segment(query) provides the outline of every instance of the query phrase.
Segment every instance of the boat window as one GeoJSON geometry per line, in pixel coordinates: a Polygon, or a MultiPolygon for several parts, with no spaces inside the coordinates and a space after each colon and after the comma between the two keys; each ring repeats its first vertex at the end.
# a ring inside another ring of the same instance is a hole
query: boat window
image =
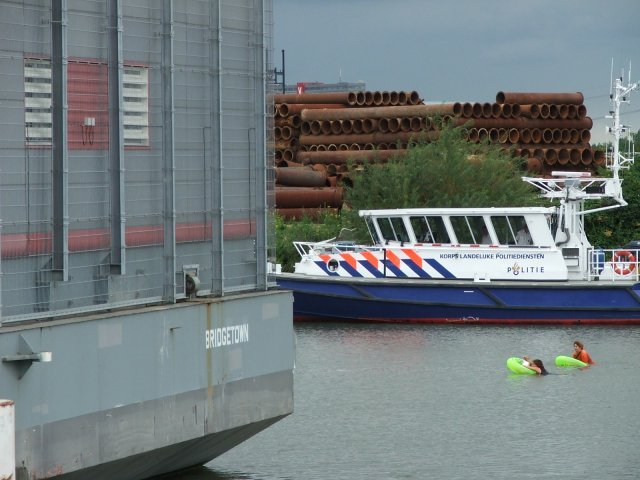
{"type": "Polygon", "coordinates": [[[384,241],[392,241],[409,242],[409,236],[401,217],[393,217],[391,218],[381,218],[377,219],[377,222],[384,241]]]}
{"type": "Polygon", "coordinates": [[[414,216],[409,218],[418,242],[425,243],[450,243],[449,237],[443,220],[440,216],[414,216]]]}
{"type": "Polygon", "coordinates": [[[396,240],[403,242],[409,242],[409,236],[404,223],[403,218],[399,217],[395,217],[390,219],[396,236],[396,240]]]}
{"type": "Polygon", "coordinates": [[[366,225],[373,242],[374,245],[382,243],[380,238],[379,238],[373,221],[370,217],[366,217],[365,220],[366,225]]]}
{"type": "Polygon", "coordinates": [[[376,220],[382,237],[382,244],[386,239],[386,241],[391,240],[395,240],[395,237],[391,223],[389,218],[380,218],[376,220]]]}
{"type": "MultiPolygon", "coordinates": [[[[486,225],[482,216],[452,216],[450,218],[458,243],[463,244],[481,244],[483,241],[483,236],[486,235],[486,225]]],[[[485,243],[491,243],[490,240],[484,242],[485,243]]]]}
{"type": "Polygon", "coordinates": [[[526,222],[524,216],[492,216],[491,219],[494,229],[498,237],[499,243],[503,245],[516,245],[516,240],[517,232],[525,226],[526,222]]]}

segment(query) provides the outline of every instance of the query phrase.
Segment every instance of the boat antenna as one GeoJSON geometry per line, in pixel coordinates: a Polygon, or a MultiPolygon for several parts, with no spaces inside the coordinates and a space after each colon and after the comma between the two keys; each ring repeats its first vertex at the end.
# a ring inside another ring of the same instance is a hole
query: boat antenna
{"type": "MultiPolygon", "coordinates": [[[[621,134],[629,132],[629,127],[620,123],[620,108],[623,103],[627,104],[631,103],[629,97],[632,92],[640,87],[640,83],[631,83],[630,80],[627,84],[623,84],[624,72],[620,77],[615,79],[610,97],[614,109],[605,118],[612,119],[613,126],[607,127],[607,132],[613,136],[612,153],[608,163],[608,168],[612,171],[613,177],[616,181],[619,181],[619,173],[620,169],[628,169],[634,162],[633,156],[625,157],[619,152],[619,143],[621,134]]],[[[630,78],[630,66],[629,68],[629,80],[630,78]]]]}
{"type": "Polygon", "coordinates": [[[613,97],[613,75],[614,61],[613,56],[611,60],[610,79],[610,93],[609,98],[612,99],[613,97]]]}

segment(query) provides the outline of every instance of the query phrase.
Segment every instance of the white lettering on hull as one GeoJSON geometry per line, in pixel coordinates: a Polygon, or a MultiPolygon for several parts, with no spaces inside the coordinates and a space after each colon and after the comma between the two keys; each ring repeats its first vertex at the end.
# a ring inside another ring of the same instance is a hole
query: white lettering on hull
{"type": "Polygon", "coordinates": [[[205,339],[206,349],[221,347],[241,343],[245,343],[249,341],[249,328],[248,324],[243,324],[232,326],[205,330],[205,339]]]}

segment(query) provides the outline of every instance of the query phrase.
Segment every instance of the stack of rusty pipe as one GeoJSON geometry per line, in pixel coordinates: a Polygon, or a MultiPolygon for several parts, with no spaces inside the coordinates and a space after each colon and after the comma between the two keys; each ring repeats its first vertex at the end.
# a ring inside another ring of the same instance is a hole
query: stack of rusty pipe
{"type": "Polygon", "coordinates": [[[465,126],[469,142],[487,142],[497,144],[526,160],[528,171],[545,176],[553,170],[569,170],[592,171],[604,162],[603,152],[593,150],[589,143],[592,120],[588,117],[582,93],[528,93],[498,92],[495,103],[460,102],[425,104],[415,92],[347,92],[274,95],[274,141],[276,165],[276,207],[281,214],[290,217],[298,217],[304,213],[314,215],[327,208],[340,209],[342,204],[342,186],[350,184],[347,162],[382,162],[402,152],[413,142],[438,139],[438,123],[449,121],[458,126],[465,126]]]}
{"type": "MultiPolygon", "coordinates": [[[[343,201],[343,185],[350,183],[346,165],[349,158],[361,161],[385,160],[392,154],[397,154],[399,120],[394,117],[393,132],[387,127],[386,131],[379,131],[377,119],[364,115],[354,119],[306,121],[302,117],[311,111],[324,112],[351,111],[379,107],[390,108],[422,104],[417,91],[368,91],[364,92],[344,92],[301,94],[283,94],[274,96],[274,140],[276,167],[276,207],[279,213],[288,218],[298,218],[305,214],[313,217],[328,209],[339,210],[343,201]],[[328,142],[322,143],[322,136],[331,136],[328,142]],[[380,146],[380,142],[392,142],[391,146],[380,146]]],[[[421,130],[423,119],[417,118],[410,127],[416,132],[421,130]]]]}
{"type": "Polygon", "coordinates": [[[568,170],[593,171],[605,161],[604,152],[592,149],[590,142],[591,137],[592,119],[588,117],[582,93],[546,93],[504,92],[497,92],[495,104],[464,104],[463,114],[454,118],[454,124],[467,126],[468,140],[472,142],[487,141],[498,144],[527,160],[528,171],[547,176],[553,170],[568,170]]]}

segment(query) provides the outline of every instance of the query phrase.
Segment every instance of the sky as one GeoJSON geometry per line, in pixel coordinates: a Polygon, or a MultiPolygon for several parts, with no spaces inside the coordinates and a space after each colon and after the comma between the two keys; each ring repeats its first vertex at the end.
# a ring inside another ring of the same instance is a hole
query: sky
{"type": "MultiPolygon", "coordinates": [[[[609,98],[612,71],[615,78],[623,75],[626,83],[631,65],[631,83],[640,82],[640,0],[543,0],[533,1],[511,0],[274,0],[274,65],[281,69],[281,51],[285,50],[286,84],[313,81],[328,83],[365,81],[367,90],[417,90],[425,102],[494,102],[497,91],[524,92],[583,92],[588,115],[594,120],[591,144],[607,141],[605,116],[611,109],[609,98]]],[[[621,121],[635,132],[640,129],[640,89],[630,96],[631,103],[622,107],[621,121]]]]}

